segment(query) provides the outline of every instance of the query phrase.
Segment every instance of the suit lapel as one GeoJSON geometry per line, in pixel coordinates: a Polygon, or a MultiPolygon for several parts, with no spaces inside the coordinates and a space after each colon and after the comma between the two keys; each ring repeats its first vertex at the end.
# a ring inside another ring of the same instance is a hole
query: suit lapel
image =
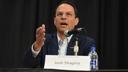
{"type": "Polygon", "coordinates": [[[50,43],[48,46],[48,54],[53,55],[58,55],[58,47],[59,49],[58,44],[57,36],[58,35],[54,34],[51,36],[50,43]]]}
{"type": "Polygon", "coordinates": [[[73,35],[69,43],[68,44],[67,51],[67,55],[74,55],[74,50],[75,40],[74,35],[73,35]]]}
{"type": "Polygon", "coordinates": [[[58,55],[58,48],[59,50],[58,43],[57,35],[56,32],[53,36],[53,45],[54,43],[53,47],[53,51],[55,55],[58,55]]]}

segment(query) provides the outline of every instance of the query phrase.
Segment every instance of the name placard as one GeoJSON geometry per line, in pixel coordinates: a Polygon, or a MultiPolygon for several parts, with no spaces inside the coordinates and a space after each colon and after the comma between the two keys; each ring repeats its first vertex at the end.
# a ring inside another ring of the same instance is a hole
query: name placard
{"type": "Polygon", "coordinates": [[[81,71],[90,71],[90,57],[88,56],[66,56],[52,55],[46,55],[45,60],[44,70],[45,69],[51,69],[66,70],[81,71]]]}

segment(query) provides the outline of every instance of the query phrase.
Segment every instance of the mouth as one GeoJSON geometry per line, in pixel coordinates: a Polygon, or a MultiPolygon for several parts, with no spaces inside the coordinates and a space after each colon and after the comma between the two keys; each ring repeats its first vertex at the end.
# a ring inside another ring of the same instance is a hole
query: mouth
{"type": "Polygon", "coordinates": [[[68,26],[68,23],[64,22],[61,22],[59,27],[61,28],[58,28],[62,31],[63,31],[67,30],[68,26]]]}
{"type": "Polygon", "coordinates": [[[61,23],[61,25],[66,25],[67,26],[69,24],[65,23],[61,23]]]}

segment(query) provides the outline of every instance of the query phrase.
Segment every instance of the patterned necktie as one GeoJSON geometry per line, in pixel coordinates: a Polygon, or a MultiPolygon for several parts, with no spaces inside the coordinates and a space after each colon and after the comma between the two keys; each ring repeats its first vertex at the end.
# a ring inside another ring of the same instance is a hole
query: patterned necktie
{"type": "Polygon", "coordinates": [[[61,40],[60,39],[58,45],[59,43],[59,47],[61,47],[63,45],[63,41],[61,40]]]}
{"type": "Polygon", "coordinates": [[[67,47],[68,42],[67,44],[67,38],[63,39],[65,40],[61,40],[58,42],[59,46],[59,50],[58,51],[59,55],[66,55],[67,47]]]}

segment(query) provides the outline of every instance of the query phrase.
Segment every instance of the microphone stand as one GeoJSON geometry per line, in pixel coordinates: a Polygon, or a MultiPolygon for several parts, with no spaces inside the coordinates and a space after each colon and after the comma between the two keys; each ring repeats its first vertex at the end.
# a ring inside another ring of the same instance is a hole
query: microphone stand
{"type": "Polygon", "coordinates": [[[69,35],[74,34],[75,38],[75,44],[73,48],[74,48],[74,55],[77,56],[79,51],[78,41],[78,37],[81,31],[87,32],[86,31],[84,28],[78,28],[70,31],[66,30],[64,33],[66,37],[71,36],[69,35]]]}
{"type": "Polygon", "coordinates": [[[75,35],[75,40],[74,51],[74,55],[77,56],[79,51],[78,40],[78,34],[75,35]]]}

